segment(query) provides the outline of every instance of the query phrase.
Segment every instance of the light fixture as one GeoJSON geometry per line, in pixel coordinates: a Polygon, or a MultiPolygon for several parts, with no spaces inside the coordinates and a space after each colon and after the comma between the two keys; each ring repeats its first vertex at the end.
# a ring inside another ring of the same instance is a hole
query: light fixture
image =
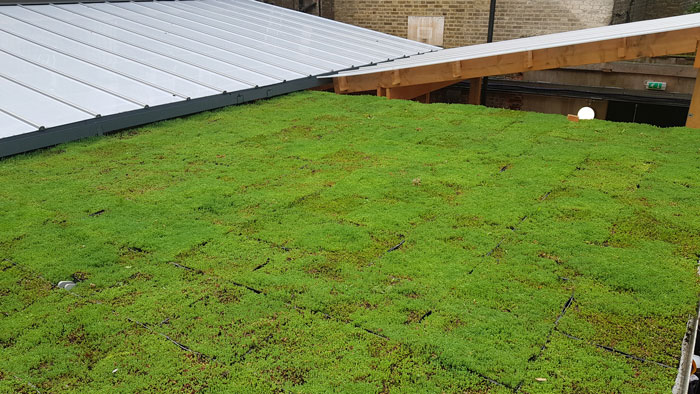
{"type": "Polygon", "coordinates": [[[595,112],[592,108],[588,107],[584,107],[579,110],[578,115],[578,116],[580,120],[590,120],[595,119],[595,112]]]}

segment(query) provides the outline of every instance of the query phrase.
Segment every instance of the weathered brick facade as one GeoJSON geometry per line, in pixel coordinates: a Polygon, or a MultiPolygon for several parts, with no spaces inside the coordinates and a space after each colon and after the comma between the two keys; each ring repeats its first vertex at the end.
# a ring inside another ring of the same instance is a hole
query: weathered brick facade
{"type": "Polygon", "coordinates": [[[685,13],[696,0],[616,0],[613,12],[613,24],[622,23],[673,16],[685,13]]]}
{"type": "MultiPolygon", "coordinates": [[[[445,20],[444,47],[452,47],[481,43],[486,40],[490,0],[336,0],[332,2],[327,0],[322,3],[324,9],[332,13],[336,20],[403,37],[407,35],[407,16],[444,16],[445,20]]],[[[503,40],[592,27],[611,24],[615,0],[594,0],[580,1],[558,0],[498,0],[497,5],[497,13],[494,40],[503,40]]],[[[264,0],[282,5],[299,0],[264,0]]]]}
{"type": "MultiPolygon", "coordinates": [[[[498,0],[494,37],[497,41],[606,25],[683,14],[695,0],[498,0]]],[[[407,16],[441,16],[445,17],[444,47],[452,47],[483,43],[486,39],[490,0],[315,0],[321,7],[321,16],[333,18],[340,21],[403,37],[407,36],[407,16]]],[[[261,0],[267,2],[298,9],[299,4],[313,3],[313,0],[261,0]]]]}
{"type": "Polygon", "coordinates": [[[407,37],[407,16],[445,16],[444,37],[444,47],[451,47],[484,41],[486,37],[486,27],[481,25],[488,20],[489,2],[481,0],[467,0],[463,1],[449,0],[336,0],[335,9],[335,19],[339,21],[353,24],[402,37],[407,37]]]}
{"type": "MultiPolygon", "coordinates": [[[[600,26],[681,14],[685,12],[694,0],[588,0],[582,1],[560,0],[498,0],[494,36],[497,41],[600,26]]],[[[490,0],[336,0],[335,9],[335,20],[358,25],[404,37],[406,33],[408,16],[445,16],[445,47],[469,45],[486,41],[490,0]]]]}
{"type": "MultiPolygon", "coordinates": [[[[497,2],[496,22],[494,32],[494,40],[498,41],[566,31],[582,29],[607,25],[611,23],[614,0],[587,0],[583,1],[557,0],[509,0],[497,2]]],[[[487,20],[483,20],[482,29],[486,29],[487,20]]]]}

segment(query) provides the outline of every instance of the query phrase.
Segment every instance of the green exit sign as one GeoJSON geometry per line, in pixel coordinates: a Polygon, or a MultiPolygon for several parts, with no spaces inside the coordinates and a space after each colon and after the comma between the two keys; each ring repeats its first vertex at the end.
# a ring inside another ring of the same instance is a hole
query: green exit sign
{"type": "Polygon", "coordinates": [[[664,91],[666,90],[667,84],[666,82],[649,81],[645,81],[645,85],[647,90],[651,90],[664,91]]]}

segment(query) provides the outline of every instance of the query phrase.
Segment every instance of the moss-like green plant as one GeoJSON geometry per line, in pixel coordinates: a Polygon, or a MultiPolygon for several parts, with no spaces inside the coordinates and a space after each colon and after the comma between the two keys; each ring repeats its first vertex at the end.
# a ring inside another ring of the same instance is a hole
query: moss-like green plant
{"type": "Polygon", "coordinates": [[[695,312],[698,290],[696,268],[700,244],[700,144],[696,130],[596,121],[571,123],[565,117],[461,105],[428,105],[374,97],[305,92],[182,118],[0,160],[0,392],[334,392],[513,392],[614,392],[635,393],[668,392],[673,384],[688,317],[695,312]],[[61,280],[77,281],[71,292],[55,287],[61,280]]]}

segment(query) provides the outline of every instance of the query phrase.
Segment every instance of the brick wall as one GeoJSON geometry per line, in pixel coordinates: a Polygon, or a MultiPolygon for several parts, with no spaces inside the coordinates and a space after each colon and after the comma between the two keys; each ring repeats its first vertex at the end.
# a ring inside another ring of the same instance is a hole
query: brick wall
{"type": "MultiPolygon", "coordinates": [[[[407,28],[407,17],[411,15],[420,16],[445,16],[445,47],[461,46],[485,42],[488,22],[490,0],[340,0],[335,4],[335,19],[341,21],[400,36],[405,37],[407,28]]],[[[503,40],[585,28],[611,24],[614,0],[590,0],[582,1],[560,0],[498,0],[494,39],[503,40]]]]}
{"type": "Polygon", "coordinates": [[[497,2],[497,9],[494,33],[494,40],[498,41],[588,28],[607,25],[611,24],[614,1],[610,0],[561,1],[557,0],[510,0],[497,2]]]}
{"type": "Polygon", "coordinates": [[[652,19],[678,15],[684,14],[688,9],[696,0],[616,0],[613,12],[613,23],[621,23],[652,19]]]}
{"type": "MultiPolygon", "coordinates": [[[[494,37],[497,41],[606,25],[683,14],[695,0],[498,0],[494,37]]],[[[483,43],[486,39],[490,0],[268,0],[261,0],[290,8],[298,8],[299,3],[321,3],[321,15],[344,22],[403,37],[407,36],[407,16],[445,16],[444,47],[452,47],[483,43]]]]}
{"type": "Polygon", "coordinates": [[[444,47],[451,47],[486,41],[486,24],[488,20],[489,2],[482,0],[466,0],[462,1],[452,0],[337,0],[335,6],[335,19],[339,21],[349,23],[403,37],[407,36],[407,22],[408,16],[445,16],[444,37],[444,47]]]}

